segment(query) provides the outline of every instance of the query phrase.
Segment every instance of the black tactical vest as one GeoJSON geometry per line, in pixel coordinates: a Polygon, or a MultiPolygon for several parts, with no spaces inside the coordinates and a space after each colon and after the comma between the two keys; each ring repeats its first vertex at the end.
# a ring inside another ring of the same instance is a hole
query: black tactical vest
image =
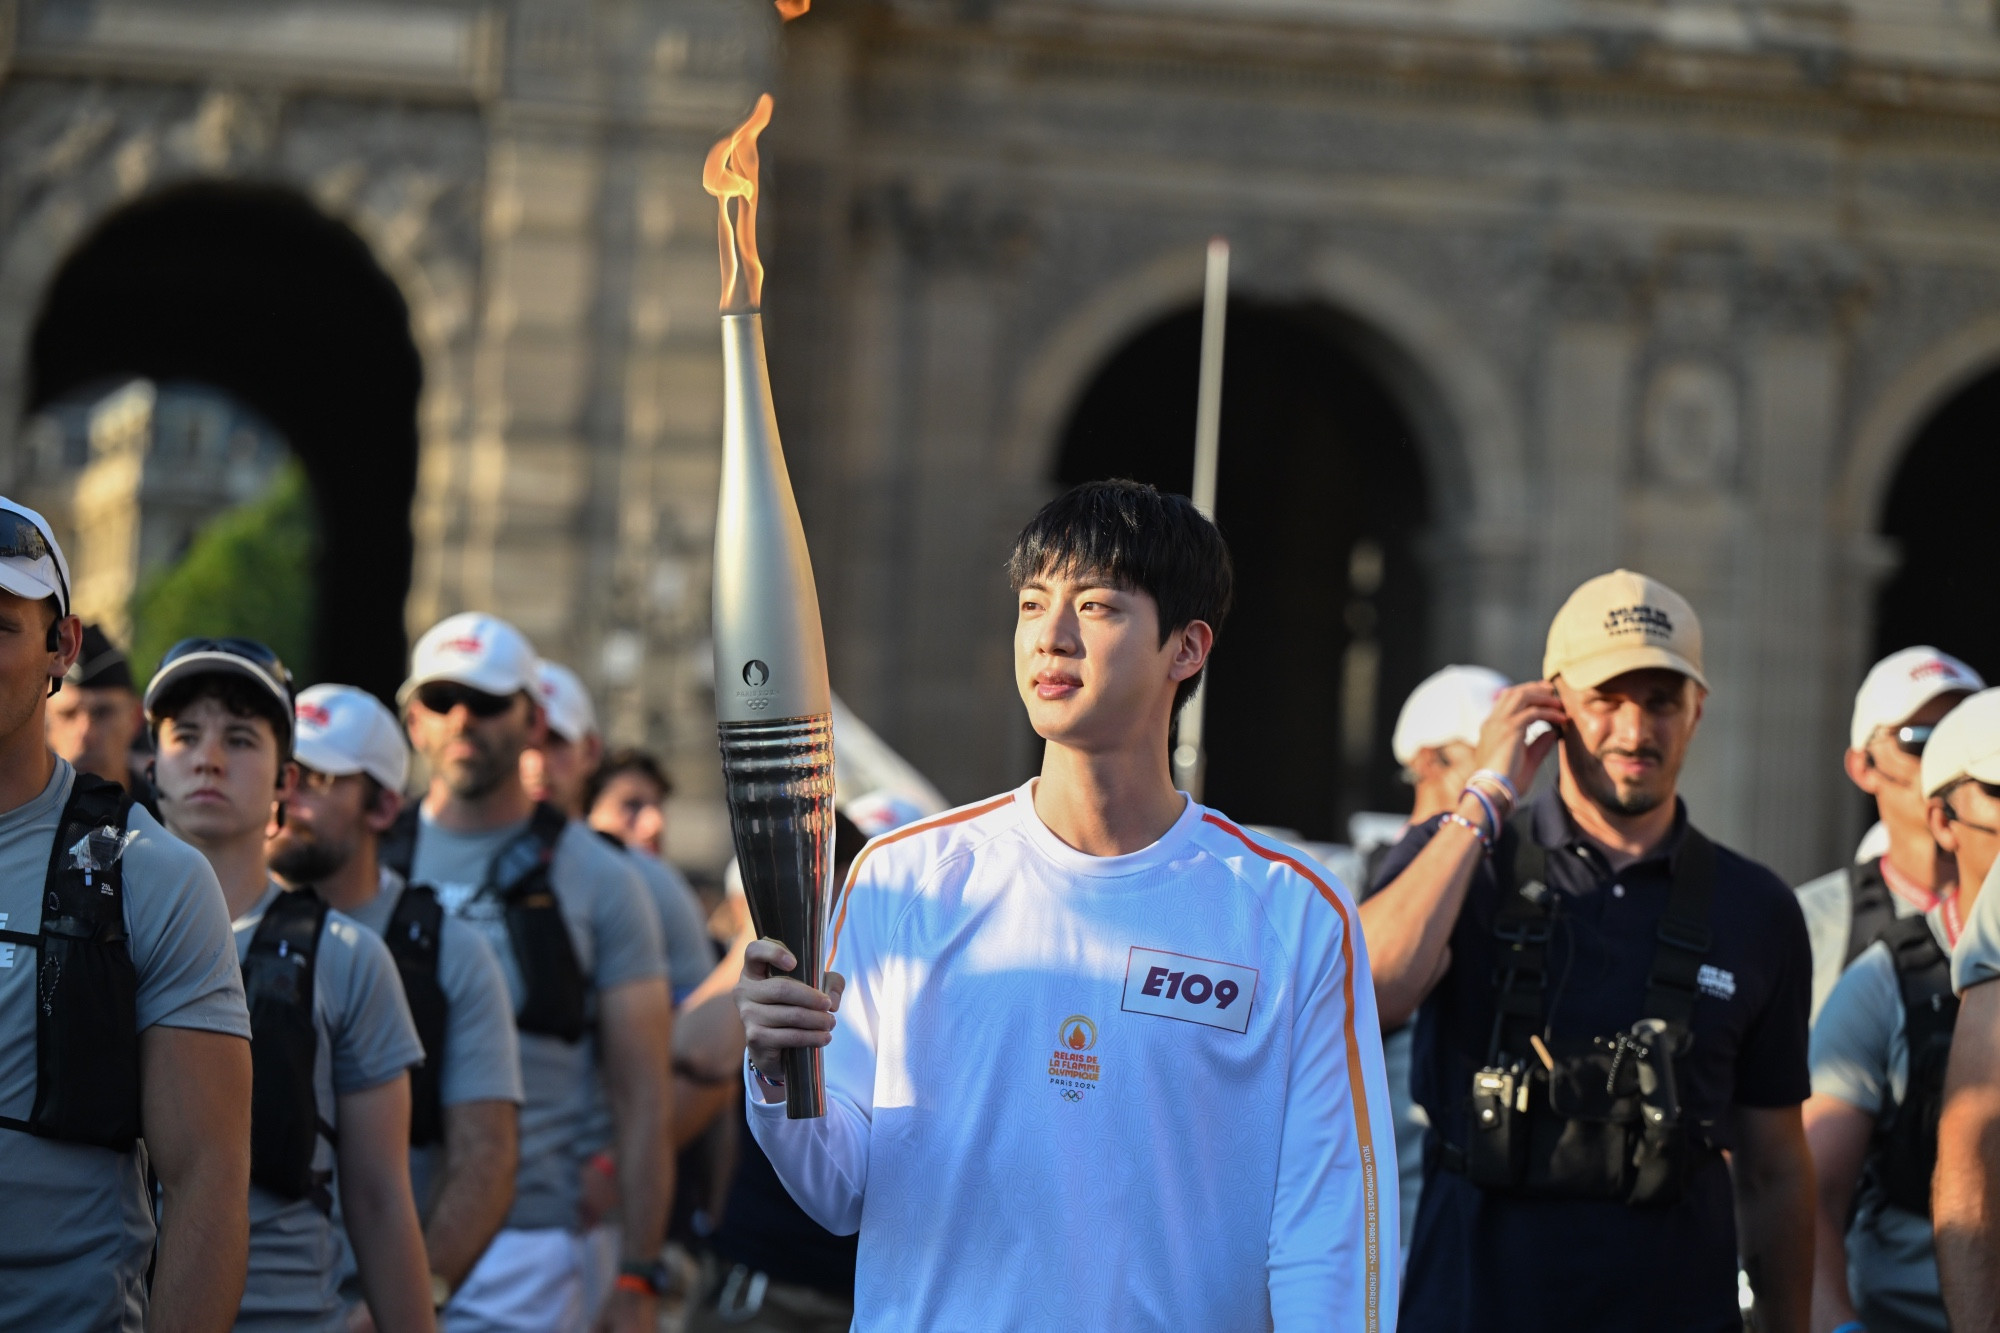
{"type": "Polygon", "coordinates": [[[1925,917],[1899,919],[1881,934],[1894,962],[1904,1016],[1908,1053],[1908,1077],[1903,1099],[1879,1116],[1866,1169],[1882,1189],[1887,1201],[1900,1209],[1929,1217],[1946,1073],[1959,1002],[1951,987],[1949,957],[1938,945],[1925,917]]]}
{"type": "MultiPolygon", "coordinates": [[[[523,1033],[550,1036],[571,1044],[582,1039],[591,1021],[591,993],[550,880],[556,848],[569,820],[551,805],[537,803],[526,829],[494,855],[474,899],[497,901],[503,909],[510,947],[522,980],[524,996],[516,1015],[517,1029],[523,1033]]],[[[416,807],[410,807],[383,841],[379,855],[383,863],[409,880],[420,828],[416,807]]]]}
{"type": "Polygon", "coordinates": [[[385,931],[385,940],[398,969],[406,1000],[424,1051],[423,1063],[411,1071],[412,1115],[410,1141],[413,1146],[428,1146],[443,1141],[441,1082],[448,1023],[448,1003],[438,978],[444,910],[430,886],[406,885],[385,931]]]}
{"type": "Polygon", "coordinates": [[[275,895],[246,949],[242,970],[252,1029],[253,1086],[251,1140],[251,1178],[254,1183],[286,1199],[310,1198],[324,1212],[331,1211],[330,1172],[313,1170],[318,1138],[337,1142],[335,1131],[320,1115],[314,1080],[319,1038],[314,1020],[316,961],[329,906],[308,886],[275,895]]]}
{"type": "Polygon", "coordinates": [[[129,1152],[140,1135],[140,1068],[136,971],[131,958],[123,908],[123,839],[131,803],[117,784],[78,772],[53,840],[37,934],[0,929],[0,942],[37,950],[36,1093],[28,1119],[0,1117],[0,1126],[44,1137],[129,1152]]]}
{"type": "Polygon", "coordinates": [[[1678,1094],[1678,1065],[1691,1045],[1690,1023],[1701,962],[1710,945],[1708,914],[1716,877],[1716,848],[1703,834],[1688,826],[1674,858],[1668,901],[1661,917],[1640,1020],[1625,1032],[1580,1038],[1545,1038],[1546,953],[1559,903],[1546,881],[1546,851],[1536,841],[1526,812],[1513,820],[1514,852],[1493,926],[1499,949],[1495,1021],[1486,1066],[1472,1075],[1465,1144],[1448,1148],[1444,1163],[1483,1187],[1525,1197],[1613,1200],[1635,1205],[1671,1204],[1680,1198],[1695,1169],[1717,1154],[1684,1120],[1678,1094]]]}

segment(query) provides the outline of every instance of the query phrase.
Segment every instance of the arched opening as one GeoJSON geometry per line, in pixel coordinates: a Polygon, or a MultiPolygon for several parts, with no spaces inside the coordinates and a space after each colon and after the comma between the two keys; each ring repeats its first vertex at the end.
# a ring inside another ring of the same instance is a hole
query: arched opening
{"type": "Polygon", "coordinates": [[[28,410],[35,411],[88,388],[139,378],[211,385],[254,410],[284,437],[305,468],[320,532],[313,637],[316,674],[391,696],[404,671],[403,606],[410,582],[413,542],[409,518],[417,471],[417,401],[423,374],[403,297],[358,236],[295,192],[278,186],[199,182],[161,191],[112,214],[70,255],[47,292],[30,344],[28,410]]]}
{"type": "MultiPolygon", "coordinates": [[[[1213,661],[1205,736],[1208,753],[1206,800],[1240,819],[1292,829],[1314,840],[1345,841],[1349,814],[1408,807],[1388,745],[1395,710],[1428,667],[1428,589],[1418,541],[1429,512],[1428,488],[1410,424],[1381,381],[1355,352],[1360,332],[1324,307],[1260,304],[1238,299],[1229,308],[1216,514],[1236,560],[1237,598],[1213,661]]],[[[1056,479],[1065,484],[1121,475],[1185,494],[1191,485],[1200,313],[1190,309],[1158,321],[1119,349],[1082,395],[1064,434],[1056,479]]]]}
{"type": "Polygon", "coordinates": [[[1992,523],[1992,496],[2000,491],[2000,374],[1996,369],[1963,389],[1935,413],[1910,445],[1893,478],[1882,513],[1881,531],[1896,543],[1900,559],[1895,572],[1881,587],[1876,608],[1876,657],[1912,644],[1929,643],[1968,662],[1991,682],[2000,682],[2000,623],[1985,550],[1992,523]]]}

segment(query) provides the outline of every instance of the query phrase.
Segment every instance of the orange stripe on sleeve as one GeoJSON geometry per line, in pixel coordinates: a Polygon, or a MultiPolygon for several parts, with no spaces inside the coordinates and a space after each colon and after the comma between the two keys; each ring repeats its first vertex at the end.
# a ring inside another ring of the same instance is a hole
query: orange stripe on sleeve
{"type": "Polygon", "coordinates": [[[1015,795],[1011,792],[982,803],[905,825],[872,841],[855,857],[841,891],[839,909],[834,925],[825,963],[827,970],[832,968],[853,885],[864,862],[877,850],[920,833],[976,818],[997,809],[1013,800],[1015,795]]]}
{"type": "Polygon", "coordinates": [[[1264,859],[1286,865],[1312,884],[1340,917],[1343,925],[1341,948],[1344,967],[1343,990],[1346,1007],[1343,1028],[1363,1183],[1366,1224],[1366,1330],[1375,1333],[1380,1327],[1381,1251],[1377,1167],[1355,1018],[1353,924],[1336,891],[1300,859],[1257,845],[1244,831],[1211,812],[1204,812],[1203,820],[1240,840],[1249,851],[1264,859]]]}

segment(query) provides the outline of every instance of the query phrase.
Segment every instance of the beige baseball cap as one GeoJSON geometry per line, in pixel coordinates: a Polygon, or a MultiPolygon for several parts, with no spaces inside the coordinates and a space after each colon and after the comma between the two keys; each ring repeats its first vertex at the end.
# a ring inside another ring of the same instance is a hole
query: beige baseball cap
{"type": "Polygon", "coordinates": [[[1919,775],[1925,797],[1933,796],[1962,779],[1971,779],[1991,784],[2000,783],[2000,689],[1986,689],[1965,699],[1938,723],[1924,749],[1919,775]]]}
{"type": "Polygon", "coordinates": [[[1709,686],[1702,671],[1702,630],[1692,606],[1671,588],[1642,574],[1621,569],[1588,580],[1573,592],[1556,615],[1549,629],[1543,667],[1544,679],[1562,677],[1575,687],[1589,689],[1628,671],[1661,667],[1684,674],[1706,690],[1709,686]]]}

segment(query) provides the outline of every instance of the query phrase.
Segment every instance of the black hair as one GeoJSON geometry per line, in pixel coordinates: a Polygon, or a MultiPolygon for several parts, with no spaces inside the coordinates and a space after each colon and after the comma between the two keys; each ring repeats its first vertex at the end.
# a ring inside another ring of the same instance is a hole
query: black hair
{"type": "Polygon", "coordinates": [[[270,692],[242,676],[230,672],[211,671],[190,675],[165,687],[152,705],[156,732],[159,725],[174,718],[200,700],[213,698],[231,715],[240,718],[262,717],[270,724],[278,746],[281,764],[290,757],[292,720],[278,705],[270,692]]]}
{"type": "Polygon", "coordinates": [[[614,778],[627,774],[636,774],[650,781],[660,790],[662,799],[672,795],[675,785],[657,758],[649,752],[636,748],[622,748],[611,753],[602,761],[587,783],[584,804],[586,810],[594,807],[605,789],[614,778]]]}
{"type": "MultiPolygon", "coordinates": [[[[1219,635],[1233,598],[1233,568],[1227,545],[1215,524],[1201,514],[1190,500],[1132,480],[1116,479],[1081,484],[1046,504],[1018,535],[1006,566],[1012,587],[1017,591],[1032,579],[1049,574],[1094,574],[1115,587],[1143,592],[1152,598],[1158,610],[1161,642],[1198,619],[1219,635]]],[[[1205,668],[1179,685],[1174,702],[1176,710],[1195,692],[1205,668]]]]}

